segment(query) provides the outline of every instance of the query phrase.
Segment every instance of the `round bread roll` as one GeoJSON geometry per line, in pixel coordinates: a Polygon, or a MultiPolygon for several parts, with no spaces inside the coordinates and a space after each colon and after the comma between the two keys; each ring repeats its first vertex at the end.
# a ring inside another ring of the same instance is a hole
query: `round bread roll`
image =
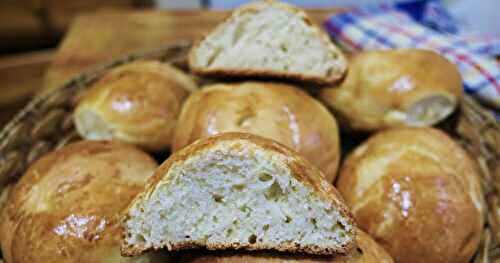
{"type": "Polygon", "coordinates": [[[323,171],[328,180],[332,182],[336,175],[340,155],[338,127],[334,118],[323,105],[298,88],[285,84],[258,82],[246,82],[235,84],[217,84],[208,86],[193,94],[187,99],[182,109],[175,132],[172,149],[175,151],[201,138],[224,132],[245,132],[255,134],[275,140],[289,147],[302,155],[323,171]]]}
{"type": "Polygon", "coordinates": [[[359,227],[376,239],[393,257],[396,262],[407,263],[427,263],[431,262],[450,263],[468,263],[478,246],[482,229],[482,198],[477,167],[464,150],[443,132],[432,128],[400,128],[380,132],[358,147],[349,156],[342,167],[337,183],[337,187],[352,210],[359,227]]]}
{"type": "Polygon", "coordinates": [[[176,122],[183,102],[190,92],[196,89],[194,81],[181,71],[167,64],[156,61],[137,61],[113,69],[99,80],[87,91],[79,102],[73,115],[77,130],[82,137],[91,140],[114,140],[134,144],[152,151],[162,150],[170,146],[176,122]]]}
{"type": "Polygon", "coordinates": [[[120,256],[120,244],[121,232],[120,223],[122,212],[133,198],[142,190],[148,177],[152,175],[157,165],[151,157],[134,147],[116,143],[84,141],[69,145],[46,155],[34,163],[20,179],[10,192],[0,220],[0,242],[5,262],[35,262],[39,263],[52,262],[64,263],[77,262],[82,263],[113,262],[157,262],[159,255],[147,255],[137,258],[124,258],[120,256]]]}
{"type": "Polygon", "coordinates": [[[185,255],[179,262],[186,263],[269,263],[294,263],[294,262],[309,263],[390,263],[394,262],[389,254],[368,235],[358,229],[356,239],[359,248],[352,251],[350,255],[342,256],[324,256],[316,257],[308,255],[293,255],[262,253],[215,253],[203,255],[185,255]]]}
{"type": "Polygon", "coordinates": [[[462,82],[460,74],[455,66],[443,57],[431,51],[415,49],[402,49],[398,50],[383,50],[362,52],[352,57],[348,74],[340,87],[328,88],[320,90],[320,98],[348,121],[348,126],[355,130],[372,131],[390,127],[424,127],[433,125],[444,119],[452,113],[456,107],[462,94],[462,82]]]}

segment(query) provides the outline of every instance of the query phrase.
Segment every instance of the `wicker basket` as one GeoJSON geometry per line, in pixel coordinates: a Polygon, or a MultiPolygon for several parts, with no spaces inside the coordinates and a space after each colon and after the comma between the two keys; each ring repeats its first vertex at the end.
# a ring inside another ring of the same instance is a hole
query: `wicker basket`
{"type": "MultiPolygon", "coordinates": [[[[74,78],[62,87],[34,99],[6,125],[0,133],[0,191],[13,182],[24,172],[29,164],[47,152],[79,139],[74,128],[71,113],[79,94],[84,91],[96,80],[111,68],[138,59],[153,59],[169,62],[180,67],[185,66],[186,55],[190,45],[187,41],[151,51],[138,53],[126,56],[74,78]]],[[[457,140],[471,155],[476,157],[482,174],[482,186],[487,207],[486,219],[480,247],[477,252],[473,262],[500,262],[500,202],[499,198],[500,182],[500,126],[493,117],[471,98],[465,97],[457,114],[457,121],[452,125],[444,125],[443,129],[457,140]]]]}

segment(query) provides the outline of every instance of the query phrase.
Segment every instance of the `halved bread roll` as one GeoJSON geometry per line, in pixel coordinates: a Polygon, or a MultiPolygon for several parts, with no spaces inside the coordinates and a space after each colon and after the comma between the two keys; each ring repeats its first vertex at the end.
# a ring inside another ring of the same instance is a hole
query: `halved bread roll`
{"type": "Polygon", "coordinates": [[[189,64],[192,70],[196,73],[207,75],[260,76],[265,77],[279,77],[316,82],[322,84],[332,83],[341,78],[346,70],[346,61],[342,53],[330,40],[326,34],[313,24],[303,11],[292,6],[274,1],[260,1],[240,7],[232,15],[199,43],[192,48],[189,58],[189,64]]]}
{"type": "Polygon", "coordinates": [[[346,78],[339,87],[326,88],[321,90],[320,98],[342,117],[348,121],[347,125],[356,130],[371,131],[392,127],[421,127],[432,126],[449,116],[456,108],[462,95],[462,80],[459,72],[455,66],[445,58],[432,51],[416,49],[401,49],[397,50],[382,50],[361,52],[355,55],[350,62],[350,68],[346,78]]]}
{"type": "Polygon", "coordinates": [[[225,133],[211,137],[201,139],[173,154],[156,172],[145,191],[132,202],[123,221],[124,235],[121,254],[130,256],[137,255],[149,250],[165,248],[171,251],[190,248],[203,247],[210,249],[243,249],[252,250],[273,249],[281,251],[321,254],[346,253],[354,246],[355,233],[351,216],[335,188],[323,178],[319,170],[292,151],[278,143],[258,136],[242,133],[225,133]]]}

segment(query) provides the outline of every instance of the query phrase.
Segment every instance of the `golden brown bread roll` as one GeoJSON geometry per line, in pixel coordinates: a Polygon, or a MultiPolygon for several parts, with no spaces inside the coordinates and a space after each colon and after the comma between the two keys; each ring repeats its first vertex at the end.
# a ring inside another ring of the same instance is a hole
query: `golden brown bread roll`
{"type": "Polygon", "coordinates": [[[351,208],[359,227],[364,230],[388,250],[396,262],[407,263],[431,262],[452,263],[464,263],[469,262],[479,243],[482,226],[482,196],[479,183],[477,167],[462,148],[441,131],[431,128],[402,128],[383,131],[373,136],[360,146],[348,157],[341,170],[337,183],[338,188],[351,208]]]}
{"type": "Polygon", "coordinates": [[[292,255],[265,253],[220,253],[202,254],[194,255],[190,253],[192,255],[182,255],[180,262],[183,263],[260,263],[330,263],[390,263],[394,262],[389,254],[368,235],[358,229],[356,239],[359,249],[353,250],[351,254],[346,256],[324,256],[316,257],[308,255],[292,255]]]}
{"type": "Polygon", "coordinates": [[[456,107],[462,94],[462,82],[460,74],[454,65],[436,53],[430,51],[415,49],[399,49],[401,50],[368,51],[357,54],[352,58],[347,76],[340,87],[326,88],[320,91],[321,99],[346,119],[350,127],[357,130],[371,131],[389,127],[414,126],[419,127],[432,125],[442,120],[451,114],[456,107]]]}
{"type": "Polygon", "coordinates": [[[170,145],[178,115],[185,97],[196,88],[194,81],[181,71],[167,64],[156,61],[137,61],[116,68],[112,70],[95,83],[83,97],[74,112],[74,120],[78,131],[84,138],[94,140],[114,140],[134,144],[153,151],[162,150],[170,145]]]}
{"type": "Polygon", "coordinates": [[[256,82],[245,82],[236,84],[219,84],[208,86],[191,95],[183,106],[175,132],[172,149],[178,150],[198,139],[219,133],[235,131],[251,133],[276,140],[298,152],[315,165],[320,168],[330,182],[335,179],[340,155],[338,131],[336,121],[326,108],[303,91],[290,85],[274,83],[256,82]]]}
{"type": "Polygon", "coordinates": [[[158,262],[156,256],[148,255],[141,258],[131,259],[121,257],[119,247],[121,232],[119,226],[122,211],[144,186],[147,179],[157,167],[155,161],[146,154],[134,147],[116,143],[84,141],[72,144],[48,154],[32,164],[10,193],[0,221],[0,239],[3,255],[7,262],[35,262],[39,263],[50,262],[77,262],[82,263],[111,262],[158,262]]]}
{"type": "MultiPolygon", "coordinates": [[[[7,185],[2,191],[1,189],[0,197],[0,216],[1,214],[2,214],[2,210],[3,208],[6,204],[7,198],[9,194],[11,187],[12,189],[12,184],[9,185],[7,185]]],[[[0,217],[0,221],[1,219],[1,215],[0,217]]]]}

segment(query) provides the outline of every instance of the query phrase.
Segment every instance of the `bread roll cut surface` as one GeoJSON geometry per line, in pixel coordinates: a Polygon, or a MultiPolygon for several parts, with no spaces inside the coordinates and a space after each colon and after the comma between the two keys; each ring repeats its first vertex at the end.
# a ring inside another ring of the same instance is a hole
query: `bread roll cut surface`
{"type": "Polygon", "coordinates": [[[331,83],[341,78],[346,69],[346,61],[340,51],[317,26],[312,25],[304,12],[291,6],[275,1],[259,1],[239,8],[225,22],[220,25],[191,50],[189,61],[191,69],[200,74],[247,76],[282,77],[317,82],[323,84],[331,83]]]}
{"type": "Polygon", "coordinates": [[[276,142],[253,135],[242,133],[225,133],[199,140],[175,153],[159,168],[145,190],[131,203],[123,223],[124,231],[124,239],[122,245],[122,255],[138,255],[148,250],[166,248],[171,251],[190,248],[203,247],[210,249],[245,249],[250,250],[273,249],[281,251],[321,254],[346,253],[354,246],[354,232],[351,217],[336,190],[323,177],[318,169],[287,148],[276,142]]]}

